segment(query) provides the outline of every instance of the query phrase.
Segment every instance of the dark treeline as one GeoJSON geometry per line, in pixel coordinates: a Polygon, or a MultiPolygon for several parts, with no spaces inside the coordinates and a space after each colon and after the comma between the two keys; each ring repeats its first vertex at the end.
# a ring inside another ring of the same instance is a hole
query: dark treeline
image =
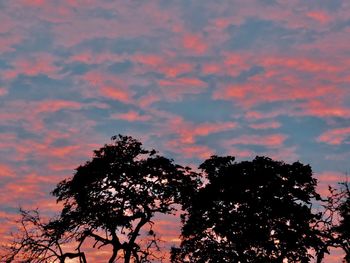
{"type": "Polygon", "coordinates": [[[63,207],[59,215],[48,220],[42,220],[40,213],[36,210],[30,211],[20,210],[19,231],[13,235],[13,243],[4,245],[0,258],[1,262],[65,262],[71,258],[86,263],[88,260],[85,248],[106,250],[110,252],[108,263],[119,262],[160,262],[164,261],[159,244],[160,238],[154,227],[158,214],[174,214],[180,208],[182,227],[179,246],[171,248],[171,262],[210,262],[214,263],[227,262],[247,263],[254,262],[309,262],[313,260],[320,263],[331,248],[341,248],[345,253],[345,261],[350,263],[350,191],[346,182],[341,183],[337,189],[329,188],[329,197],[321,197],[316,191],[317,181],[314,177],[310,166],[297,162],[290,164],[273,160],[267,157],[257,157],[252,161],[236,162],[233,156],[213,156],[202,163],[197,171],[181,166],[151,150],[144,149],[141,143],[131,137],[119,135],[112,137],[112,142],[95,151],[92,159],[77,168],[73,176],[59,183],[51,193],[63,207]]]}

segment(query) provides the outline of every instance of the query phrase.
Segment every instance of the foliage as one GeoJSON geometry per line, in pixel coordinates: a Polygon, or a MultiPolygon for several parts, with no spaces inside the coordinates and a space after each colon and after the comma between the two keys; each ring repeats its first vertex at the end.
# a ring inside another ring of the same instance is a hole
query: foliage
{"type": "Polygon", "coordinates": [[[93,158],[77,168],[73,176],[60,182],[52,193],[63,206],[59,215],[47,221],[43,220],[37,210],[30,211],[20,210],[21,217],[18,223],[20,230],[14,237],[13,242],[6,247],[6,253],[0,257],[0,262],[31,262],[35,263],[54,262],[62,263],[70,259],[78,259],[80,263],[86,263],[87,259],[83,249],[89,247],[110,249],[109,263],[120,261],[140,263],[162,261],[162,253],[159,246],[160,239],[153,226],[159,214],[174,214],[180,207],[183,213],[181,217],[183,223],[180,246],[172,249],[171,262],[221,263],[232,262],[248,263],[263,262],[280,263],[285,261],[292,262],[310,262],[312,249],[317,256],[316,262],[321,263],[331,247],[341,247],[346,253],[345,260],[350,263],[350,191],[348,183],[342,183],[339,189],[330,188],[330,196],[325,200],[321,199],[315,190],[317,181],[313,176],[311,167],[298,162],[288,164],[265,157],[257,157],[252,161],[236,162],[234,157],[230,156],[223,157],[213,156],[198,166],[202,173],[195,173],[190,168],[181,166],[151,150],[144,149],[141,143],[131,137],[119,135],[112,137],[112,142],[95,151],[93,158]],[[317,201],[324,206],[322,213],[317,213],[312,206],[317,201]]]}
{"type": "Polygon", "coordinates": [[[337,240],[337,244],[343,249],[346,254],[345,258],[349,263],[350,261],[350,192],[349,185],[346,181],[341,185],[343,186],[341,190],[341,197],[342,197],[338,207],[337,208],[338,211],[340,216],[339,225],[335,227],[335,231],[338,235],[337,240]]]}
{"type": "Polygon", "coordinates": [[[110,245],[113,249],[109,262],[114,262],[121,253],[125,262],[130,262],[131,258],[136,262],[148,262],[150,245],[156,243],[156,234],[151,228],[153,224],[152,220],[157,213],[166,214],[173,213],[176,209],[175,204],[183,204],[189,199],[184,194],[191,196],[191,192],[196,189],[198,184],[197,175],[188,168],[184,168],[175,164],[170,160],[157,154],[155,150],[144,150],[140,142],[131,137],[119,135],[112,138],[113,143],[96,150],[92,160],[77,168],[75,175],[71,179],[61,181],[53,192],[59,202],[63,202],[64,206],[59,221],[68,227],[67,231],[75,231],[81,233],[78,239],[93,238],[100,247],[110,245]],[[150,241],[143,248],[137,241],[142,229],[149,225],[150,241]]]}
{"type": "Polygon", "coordinates": [[[313,178],[310,166],[299,163],[287,164],[275,161],[265,157],[257,157],[252,161],[234,162],[234,157],[221,157],[213,156],[198,167],[206,174],[208,181],[207,185],[199,190],[188,207],[188,213],[183,219],[182,242],[179,248],[172,248],[172,262],[282,262],[286,259],[290,262],[309,262],[311,257],[308,250],[313,248],[317,251],[322,244],[318,230],[312,227],[320,218],[320,214],[312,213],[311,201],[321,198],[315,191],[317,181],[313,178]]]}
{"type": "MultiPolygon", "coordinates": [[[[324,248],[325,253],[329,253],[329,248],[341,248],[345,254],[344,258],[345,262],[350,262],[350,190],[348,181],[340,183],[338,188],[329,187],[329,191],[330,193],[324,206],[324,214],[322,218],[322,230],[325,247],[324,248]]],[[[322,261],[319,259],[318,263],[322,261]]]]}

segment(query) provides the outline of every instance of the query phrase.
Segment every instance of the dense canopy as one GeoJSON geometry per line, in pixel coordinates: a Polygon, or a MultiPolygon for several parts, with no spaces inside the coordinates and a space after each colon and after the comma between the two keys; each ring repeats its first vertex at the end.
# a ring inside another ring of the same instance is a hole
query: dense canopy
{"type": "Polygon", "coordinates": [[[182,231],[182,242],[180,248],[173,248],[173,262],[282,262],[285,258],[290,262],[308,262],[311,257],[308,249],[317,249],[322,244],[317,231],[312,226],[320,218],[320,214],[315,214],[312,209],[312,201],[321,197],[315,192],[316,182],[312,175],[311,167],[298,162],[291,164],[275,161],[265,157],[256,157],[253,161],[235,162],[233,157],[220,157],[214,156],[204,162],[200,167],[207,176],[208,184],[198,192],[188,209],[188,213],[184,220],[184,225],[182,231]]]}

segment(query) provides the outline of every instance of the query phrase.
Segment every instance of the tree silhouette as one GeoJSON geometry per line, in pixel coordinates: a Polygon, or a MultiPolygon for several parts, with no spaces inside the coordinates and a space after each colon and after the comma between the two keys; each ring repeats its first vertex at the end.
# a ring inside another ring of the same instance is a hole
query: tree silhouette
{"type": "Polygon", "coordinates": [[[2,262],[31,262],[35,263],[52,262],[58,262],[63,263],[67,259],[77,258],[82,263],[88,262],[85,255],[80,249],[87,246],[93,241],[93,248],[99,248],[107,246],[112,249],[109,263],[121,260],[127,263],[131,262],[139,263],[160,259],[155,250],[159,249],[157,233],[152,229],[156,214],[170,214],[175,212],[179,206],[187,203],[200,182],[198,175],[189,168],[174,164],[173,161],[157,154],[155,150],[145,150],[140,142],[131,137],[119,135],[112,137],[112,143],[107,145],[95,151],[92,159],[77,168],[73,177],[62,181],[55,188],[52,193],[63,206],[60,215],[44,223],[39,215],[38,211],[21,211],[21,229],[11,245],[7,247],[7,253],[0,258],[2,262]],[[63,247],[70,246],[73,252],[64,252],[63,247]]]}
{"type": "Polygon", "coordinates": [[[345,254],[345,258],[346,262],[350,262],[350,192],[349,185],[347,182],[343,182],[345,183],[342,183],[341,196],[340,203],[337,209],[339,213],[340,217],[339,224],[336,228],[335,226],[335,231],[338,235],[337,240],[338,245],[344,250],[345,254]]]}
{"type": "Polygon", "coordinates": [[[86,263],[86,258],[84,252],[81,253],[79,244],[76,252],[66,252],[64,246],[69,243],[74,237],[74,233],[64,233],[60,232],[61,227],[57,225],[53,228],[50,226],[51,222],[44,222],[40,216],[38,210],[28,211],[20,209],[21,218],[18,222],[21,231],[15,235],[12,243],[4,248],[7,253],[0,257],[0,262],[25,262],[40,263],[55,262],[64,263],[66,259],[71,259],[78,258],[80,263],[86,263]]]}
{"type": "Polygon", "coordinates": [[[183,218],[182,239],[180,247],[172,249],[172,262],[245,262],[274,262],[282,263],[286,259],[290,262],[309,262],[311,257],[308,250],[313,249],[317,252],[323,243],[319,236],[319,230],[312,227],[320,218],[320,214],[313,213],[311,206],[312,200],[321,198],[314,190],[317,182],[313,177],[310,166],[299,163],[287,164],[264,157],[257,157],[252,161],[234,162],[235,158],[230,156],[224,157],[213,156],[198,167],[206,174],[208,181],[205,187],[200,189],[187,208],[188,212],[183,218]]]}
{"type": "Polygon", "coordinates": [[[173,213],[176,209],[175,204],[184,204],[199,183],[196,173],[190,171],[190,169],[175,164],[170,160],[157,154],[155,150],[144,150],[140,142],[131,137],[119,135],[112,137],[113,143],[105,146],[98,150],[94,151],[94,156],[92,160],[77,168],[76,172],[72,178],[60,182],[54,190],[53,195],[57,197],[58,202],[63,202],[64,207],[58,221],[60,225],[68,226],[65,231],[79,233],[76,240],[81,241],[91,237],[96,241],[95,246],[102,247],[108,245],[112,247],[112,251],[109,263],[115,262],[120,257],[124,257],[124,262],[128,263],[132,259],[136,262],[149,262],[150,250],[152,245],[156,245],[156,234],[152,228],[152,220],[157,213],[166,214],[173,213]],[[141,231],[147,227],[149,239],[145,245],[138,241],[141,231]]]}
{"type": "Polygon", "coordinates": [[[322,227],[323,237],[325,241],[325,251],[329,253],[329,248],[340,248],[346,253],[344,258],[345,262],[350,262],[350,190],[348,181],[340,183],[338,188],[329,187],[330,194],[325,205],[325,210],[323,218],[324,218],[322,227]]]}

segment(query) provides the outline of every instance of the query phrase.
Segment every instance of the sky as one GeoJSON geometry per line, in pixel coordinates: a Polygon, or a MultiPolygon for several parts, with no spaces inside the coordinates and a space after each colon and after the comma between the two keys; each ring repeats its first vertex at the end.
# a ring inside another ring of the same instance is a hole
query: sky
{"type": "MultiPolygon", "coordinates": [[[[0,2],[0,205],[1,239],[5,240],[20,206],[27,208],[39,207],[43,212],[59,211],[50,192],[60,180],[72,176],[75,168],[91,158],[92,151],[110,142],[111,135],[120,134],[130,135],[141,140],[147,148],[156,148],[162,154],[181,164],[195,167],[211,155],[233,155],[239,160],[252,160],[257,154],[288,162],[299,161],[312,166],[315,176],[319,181],[319,191],[324,195],[328,184],[334,185],[345,178],[350,171],[350,46],[350,2],[339,0],[243,0],[177,0],[131,1],[95,0],[15,0],[0,2]]],[[[171,217],[159,224],[160,233],[166,242],[177,242],[179,223],[171,217]]],[[[341,262],[341,256],[334,252],[327,262],[341,262]]]]}

